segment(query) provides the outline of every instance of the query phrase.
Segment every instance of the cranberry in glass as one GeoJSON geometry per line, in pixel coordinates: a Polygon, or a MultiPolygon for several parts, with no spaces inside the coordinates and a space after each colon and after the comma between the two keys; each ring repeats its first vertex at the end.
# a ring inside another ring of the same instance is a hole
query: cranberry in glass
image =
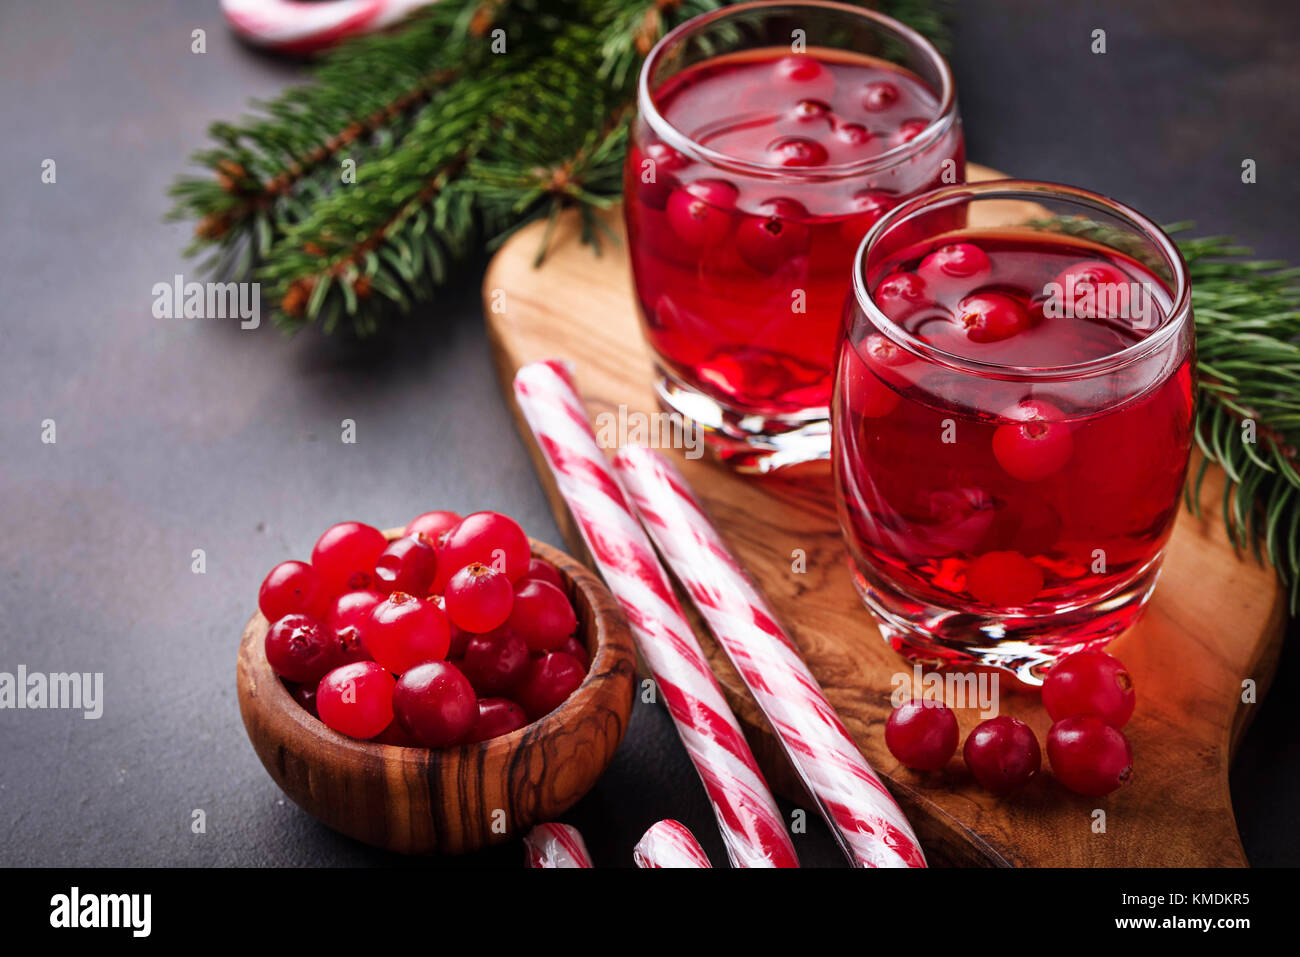
{"type": "Polygon", "coordinates": [[[362,661],[341,666],[329,672],[320,682],[316,697],[317,708],[321,720],[333,730],[357,739],[369,739],[381,733],[392,722],[394,715],[393,704],[395,681],[386,669],[373,661],[362,661]]]}
{"type": "Polygon", "coordinates": [[[373,588],[375,562],[388,545],[387,538],[377,529],[359,522],[344,522],[332,526],[317,540],[312,553],[312,565],[320,576],[329,595],[337,595],[346,591],[373,588]]]}
{"type": "Polygon", "coordinates": [[[687,247],[698,250],[713,246],[721,242],[730,232],[737,192],[734,186],[721,180],[697,180],[673,190],[668,199],[666,212],[675,234],[687,247]]]}
{"type": "Polygon", "coordinates": [[[522,577],[528,569],[531,558],[531,545],[521,527],[510,517],[497,512],[483,511],[466,516],[448,535],[445,541],[439,546],[440,578],[448,579],[466,565],[477,562],[503,572],[513,582],[522,577]]]}
{"type": "Polygon", "coordinates": [[[933,771],[943,767],[956,751],[959,735],[955,714],[941,702],[913,699],[893,710],[886,723],[885,740],[890,751],[904,766],[917,770],[933,771]]]}
{"type": "Polygon", "coordinates": [[[736,239],[737,251],[745,262],[760,273],[771,274],[795,257],[806,254],[810,247],[810,230],[798,220],[807,216],[807,211],[796,201],[784,199],[773,199],[760,204],[761,217],[746,217],[738,227],[736,239]]]}
{"type": "Polygon", "coordinates": [[[278,564],[269,572],[260,587],[258,600],[259,608],[268,621],[274,621],[294,613],[301,613],[316,617],[323,617],[329,609],[329,596],[315,569],[306,563],[298,561],[287,561],[278,564]]]}
{"type": "Polygon", "coordinates": [[[881,281],[872,294],[872,299],[878,307],[887,317],[895,322],[900,322],[926,306],[933,304],[929,298],[925,282],[922,278],[913,273],[897,273],[881,281]]]}
{"type": "Polygon", "coordinates": [[[1030,327],[1030,317],[1023,305],[1011,296],[996,292],[982,292],[965,297],[958,303],[956,316],[966,335],[972,342],[991,343],[1006,339],[1030,327]]]}
{"type": "Polygon", "coordinates": [[[1134,775],[1131,745],[1123,733],[1096,717],[1085,715],[1063,719],[1053,724],[1047,739],[1048,756],[1055,776],[1069,790],[1088,796],[1103,796],[1130,782],[1134,775]]]}
{"type": "Polygon", "coordinates": [[[1041,481],[1060,471],[1073,456],[1074,444],[1070,427],[1064,420],[1064,412],[1049,403],[1039,400],[1025,400],[1003,411],[1000,418],[1011,420],[995,429],[992,441],[994,456],[1001,468],[1011,476],[1025,482],[1041,481]]]}
{"type": "Polygon", "coordinates": [[[516,694],[516,699],[533,721],[539,719],[557,708],[582,684],[586,671],[578,661],[569,655],[558,652],[549,652],[533,660],[525,677],[516,694]]]}
{"type": "Polygon", "coordinates": [[[436,604],[402,592],[395,592],[374,607],[365,632],[365,643],[372,658],[390,671],[400,674],[417,665],[445,658],[450,644],[450,631],[446,617],[436,604]]]}
{"type": "Polygon", "coordinates": [[[469,680],[453,665],[439,661],[420,665],[409,670],[397,681],[393,696],[394,711],[404,727],[420,745],[431,748],[448,747],[462,742],[468,737],[478,719],[478,700],[469,680]]]}
{"type": "Polygon", "coordinates": [[[1053,721],[1084,715],[1097,717],[1116,729],[1122,728],[1132,715],[1135,704],[1135,693],[1132,678],[1119,660],[1101,650],[1085,650],[1068,656],[1056,663],[1048,674],[1042,688],[1042,701],[1053,721]]]}
{"type": "Polygon", "coordinates": [[[523,637],[532,651],[549,651],[557,649],[577,629],[577,619],[567,595],[559,589],[544,582],[526,581],[515,591],[513,608],[508,619],[509,627],[523,637]]]}
{"type": "Polygon", "coordinates": [[[1022,721],[1008,716],[999,716],[980,723],[968,736],[963,751],[965,762],[978,782],[985,790],[1000,796],[1010,794],[1024,787],[1038,772],[1041,766],[1041,751],[1032,730],[1022,721]]]}
{"type": "Polygon", "coordinates": [[[282,678],[299,683],[316,683],[326,673],[338,664],[338,651],[327,628],[314,618],[303,614],[293,614],[280,618],[269,627],[264,644],[267,659],[273,671],[282,678]]]}

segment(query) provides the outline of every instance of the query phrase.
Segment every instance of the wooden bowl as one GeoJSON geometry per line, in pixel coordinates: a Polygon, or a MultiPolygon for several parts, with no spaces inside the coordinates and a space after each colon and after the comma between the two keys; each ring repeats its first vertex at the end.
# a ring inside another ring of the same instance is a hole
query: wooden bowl
{"type": "Polygon", "coordinates": [[[614,598],[591,571],[555,548],[533,540],[533,555],[555,566],[563,578],[579,620],[578,636],[593,659],[583,684],[555,711],[518,731],[484,742],[440,750],[401,747],[356,740],[335,732],[299,705],[270,667],[263,648],[269,622],[258,612],[244,630],[237,661],[238,700],[244,725],[255,750],[272,778],[295,803],[328,826],[365,843],[403,853],[460,853],[502,842],[540,822],[554,819],[585,795],[609,764],[625,733],[633,703],[636,669],[630,629],[614,598]]]}

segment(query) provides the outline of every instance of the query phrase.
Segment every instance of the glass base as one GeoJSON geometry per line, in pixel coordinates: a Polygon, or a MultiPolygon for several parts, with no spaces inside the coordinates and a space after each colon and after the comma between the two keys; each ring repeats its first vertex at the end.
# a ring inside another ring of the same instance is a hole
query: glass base
{"type": "Polygon", "coordinates": [[[857,564],[850,556],[848,561],[859,596],[874,616],[884,639],[910,662],[936,668],[986,667],[1008,671],[1026,685],[1040,686],[1049,668],[1059,659],[1082,649],[1104,646],[1137,621],[1155,586],[1163,560],[1162,551],[1121,585],[1085,604],[1063,606],[1054,614],[1030,616],[986,616],[946,609],[915,601],[857,564]]]}
{"type": "Polygon", "coordinates": [[[705,445],[713,456],[737,472],[755,474],[766,474],[830,460],[830,411],[824,407],[806,410],[796,414],[766,415],[734,409],[688,385],[657,362],[655,387],[660,407],[668,412],[681,415],[686,424],[700,429],[705,445]]]}

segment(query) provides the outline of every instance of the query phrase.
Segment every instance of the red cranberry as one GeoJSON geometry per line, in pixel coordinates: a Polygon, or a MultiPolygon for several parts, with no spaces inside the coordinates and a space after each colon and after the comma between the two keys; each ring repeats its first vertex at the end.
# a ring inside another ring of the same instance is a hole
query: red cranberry
{"type": "Polygon", "coordinates": [[[324,583],[327,591],[332,596],[346,591],[373,588],[375,562],[389,544],[382,532],[370,526],[356,522],[345,522],[333,526],[322,535],[313,548],[312,564],[324,583]]]}
{"type": "Polygon", "coordinates": [[[885,740],[890,751],[904,766],[918,770],[936,770],[944,766],[956,751],[959,733],[955,714],[941,702],[913,699],[892,711],[886,723],[885,740]]]}
{"type": "Polygon", "coordinates": [[[531,559],[531,547],[527,536],[516,522],[508,516],[495,512],[485,511],[469,515],[448,534],[445,542],[439,549],[440,576],[447,580],[463,567],[476,562],[503,572],[512,583],[522,577],[527,570],[531,559]]]}
{"type": "Polygon", "coordinates": [[[570,656],[559,652],[549,652],[531,662],[529,670],[517,693],[517,700],[532,720],[537,720],[559,707],[582,683],[586,671],[579,662],[570,656]]]}
{"type": "Polygon", "coordinates": [[[1030,327],[1030,317],[1023,305],[1010,295],[994,292],[983,292],[964,297],[958,304],[956,312],[957,319],[964,329],[968,339],[980,343],[989,343],[1004,340],[1030,327]]]}
{"type": "Polygon", "coordinates": [[[378,743],[402,747],[419,747],[419,744],[395,717],[382,732],[371,740],[378,743]]]}
{"type": "Polygon", "coordinates": [[[1065,421],[1064,413],[1053,405],[1040,400],[1024,400],[1001,413],[1001,418],[1010,420],[996,429],[991,443],[994,455],[1002,469],[1014,478],[1027,482],[1040,481],[1058,472],[1072,458],[1074,445],[1070,427],[1065,421]]]}
{"type": "Polygon", "coordinates": [[[505,735],[528,725],[528,719],[523,709],[513,701],[503,698],[485,698],[478,701],[478,718],[468,740],[472,742],[480,742],[505,735]]]}
{"type": "Polygon", "coordinates": [[[1088,796],[1100,796],[1108,794],[1131,781],[1134,774],[1131,746],[1124,734],[1097,717],[1084,715],[1064,719],[1053,724],[1048,736],[1047,748],[1052,770],[1060,782],[1071,791],[1088,796]]]}
{"type": "Polygon", "coordinates": [[[991,273],[992,265],[988,255],[979,247],[970,243],[955,243],[943,246],[926,256],[918,268],[918,274],[929,284],[939,286],[946,284],[952,285],[952,280],[963,280],[967,289],[981,281],[991,273]]]}
{"type": "Polygon", "coordinates": [[[1085,319],[1106,319],[1139,318],[1133,315],[1130,292],[1132,279],[1120,269],[1105,261],[1093,260],[1073,264],[1057,275],[1052,281],[1060,290],[1062,309],[1065,315],[1085,319]]]}
{"type": "Polygon", "coordinates": [[[525,677],[531,661],[528,645],[521,637],[506,629],[502,629],[490,635],[477,635],[469,639],[460,667],[478,693],[485,696],[510,695],[525,677]]]}
{"type": "Polygon", "coordinates": [[[1136,703],[1132,678],[1118,659],[1100,650],[1084,650],[1068,656],[1056,663],[1048,674],[1042,688],[1042,699],[1044,706],[1054,721],[1085,715],[1097,717],[1116,729],[1122,728],[1132,715],[1136,703]]]}
{"type": "Polygon", "coordinates": [[[824,86],[833,81],[830,73],[819,61],[808,55],[793,55],[784,57],[777,61],[774,68],[774,78],[777,83],[799,87],[806,87],[810,85],[824,86]]]}
{"type": "Polygon", "coordinates": [[[590,668],[590,656],[585,646],[575,637],[571,636],[557,649],[559,652],[570,655],[584,667],[584,670],[590,668]]]}
{"type": "Polygon", "coordinates": [[[454,624],[466,631],[477,634],[487,633],[501,626],[510,616],[514,598],[514,590],[509,580],[502,572],[478,563],[472,563],[459,570],[448,583],[444,597],[448,616],[454,624]]]}
{"type": "Polygon", "coordinates": [[[901,98],[897,86],[887,81],[877,81],[867,85],[864,96],[863,105],[866,110],[873,112],[883,111],[894,105],[901,98]]]}
{"type": "Polygon", "coordinates": [[[976,600],[999,608],[1020,607],[1029,604],[1041,592],[1044,585],[1044,575],[1042,569],[1019,552],[1007,550],[988,552],[975,559],[969,566],[966,573],[966,588],[976,600]]]}
{"type": "Polygon", "coordinates": [[[767,146],[767,158],[771,163],[785,167],[813,167],[825,164],[829,157],[828,151],[820,142],[805,137],[785,136],[775,140],[767,146]]]}
{"type": "Polygon", "coordinates": [[[403,536],[424,535],[430,543],[436,545],[441,535],[455,527],[463,519],[460,515],[452,511],[437,510],[424,513],[412,520],[406,527],[403,536]]]}
{"type": "Polygon", "coordinates": [[[1041,751],[1032,730],[1022,721],[1008,716],[1000,716],[982,722],[968,735],[963,751],[965,762],[980,785],[994,795],[1008,795],[1025,786],[1037,773],[1041,766],[1041,751]]]}
{"type": "Polygon", "coordinates": [[[872,141],[872,134],[865,126],[855,123],[846,123],[838,126],[835,131],[836,138],[852,146],[862,146],[872,141]]]}
{"type": "Polygon", "coordinates": [[[335,668],[321,680],[316,698],[320,718],[329,728],[357,739],[368,739],[382,733],[394,718],[393,703],[395,682],[391,674],[376,662],[362,661],[335,668]]]}
{"type": "Polygon", "coordinates": [[[398,539],[390,543],[376,561],[375,570],[375,587],[385,592],[402,591],[418,595],[425,595],[435,576],[437,561],[437,553],[430,540],[420,533],[398,539]]]}
{"type": "MultiPolygon", "coordinates": [[[[449,637],[449,646],[447,658],[462,658],[471,634],[456,626],[448,617],[449,637]]],[[[445,598],[441,595],[433,595],[427,599],[446,615],[445,598]]]]}
{"type": "Polygon", "coordinates": [[[526,581],[515,593],[513,607],[508,620],[509,627],[524,638],[532,651],[549,651],[557,649],[577,628],[576,615],[568,598],[562,591],[544,582],[526,581]]]}
{"type": "Polygon", "coordinates": [[[420,664],[445,659],[450,643],[450,634],[447,619],[437,605],[402,592],[395,592],[373,608],[365,633],[365,644],[374,660],[392,672],[400,674],[420,664]]]}
{"type": "Polygon", "coordinates": [[[737,229],[736,243],[738,253],[745,262],[760,273],[772,274],[789,261],[808,252],[811,240],[809,228],[802,222],[808,215],[806,209],[796,201],[778,198],[762,203],[759,208],[766,214],[766,218],[746,217],[737,229]]]}
{"type": "Polygon", "coordinates": [[[326,621],[339,650],[340,664],[366,660],[370,656],[365,644],[365,632],[374,608],[386,598],[381,592],[367,590],[347,592],[337,598],[326,621]]]}
{"type": "Polygon", "coordinates": [[[294,701],[311,714],[318,717],[316,705],[317,683],[311,683],[302,684],[291,682],[285,682],[286,687],[294,701]]]}
{"type": "Polygon", "coordinates": [[[556,568],[543,560],[536,558],[532,558],[527,571],[521,580],[538,580],[551,584],[563,591],[566,587],[563,578],[556,568]]]}
{"type": "Polygon", "coordinates": [[[870,189],[856,192],[849,202],[853,215],[846,218],[840,228],[840,234],[845,241],[855,246],[859,244],[871,227],[889,210],[897,204],[897,197],[884,190],[870,189]]]}
{"type": "Polygon", "coordinates": [[[677,236],[691,249],[699,250],[718,245],[730,232],[733,217],[732,213],[738,193],[735,187],[723,180],[701,179],[674,189],[668,200],[666,209],[668,218],[677,236]]]}
{"type": "Polygon", "coordinates": [[[890,415],[899,404],[901,395],[881,377],[882,368],[899,367],[909,362],[911,357],[902,349],[880,334],[870,334],[855,348],[846,344],[843,358],[844,372],[841,384],[851,415],[862,418],[878,418],[890,415]]]}
{"type": "Polygon", "coordinates": [[[634,152],[631,174],[635,177],[637,196],[644,205],[657,210],[664,210],[676,182],[674,174],[690,165],[690,160],[668,145],[658,142],[644,144],[638,154],[634,152]]]}
{"type": "Polygon", "coordinates": [[[425,747],[442,748],[460,743],[468,737],[478,719],[478,701],[469,680],[453,665],[439,661],[420,665],[406,672],[397,682],[393,694],[393,707],[398,719],[415,740],[425,747]]]}
{"type": "Polygon", "coordinates": [[[258,600],[259,608],[268,621],[275,621],[290,614],[300,613],[319,618],[327,614],[329,607],[329,596],[316,571],[308,564],[298,561],[288,561],[277,564],[267,575],[260,586],[258,600]]]}
{"type": "Polygon", "coordinates": [[[909,119],[901,124],[890,140],[892,146],[898,146],[910,142],[920,135],[930,126],[930,121],[923,119],[909,119]]]}
{"type": "Polygon", "coordinates": [[[798,122],[809,122],[829,118],[831,111],[831,107],[823,101],[814,99],[805,99],[798,101],[791,112],[792,117],[798,122]]]}
{"type": "Polygon", "coordinates": [[[871,299],[887,317],[895,322],[901,322],[921,308],[933,304],[930,300],[924,279],[912,273],[897,273],[882,280],[872,293],[871,299]]]}
{"type": "Polygon", "coordinates": [[[282,678],[299,683],[315,683],[338,663],[338,651],[328,631],[317,619],[301,614],[292,614],[279,619],[270,626],[264,644],[267,659],[273,671],[282,678]]]}

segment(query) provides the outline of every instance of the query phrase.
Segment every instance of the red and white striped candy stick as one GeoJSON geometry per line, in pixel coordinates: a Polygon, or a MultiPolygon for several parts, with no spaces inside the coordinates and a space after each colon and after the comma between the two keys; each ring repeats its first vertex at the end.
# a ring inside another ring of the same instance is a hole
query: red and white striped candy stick
{"type": "Polygon", "coordinates": [[[597,441],[567,367],[555,359],[522,366],[514,378],[514,395],[555,477],[557,486],[606,582],[630,623],[639,646],[711,801],[733,867],[798,867],[798,860],[779,811],[736,720],[725,701],[652,546],[627,503],[621,487],[597,441]]]}
{"type": "Polygon", "coordinates": [[[284,53],[307,54],[329,47],[348,37],[376,31],[395,23],[412,11],[437,0],[330,0],[326,2],[304,2],[300,0],[221,0],[222,11],[231,27],[248,42],[284,53]]]}
{"type": "Polygon", "coordinates": [[[639,868],[711,868],[711,863],[691,832],[686,826],[675,820],[661,820],[648,829],[634,848],[634,860],[639,868]]]}
{"type": "Polygon", "coordinates": [[[641,447],[624,447],[613,462],[634,506],[668,564],[699,609],[771,724],[791,761],[850,860],[858,866],[925,866],[924,857],[909,822],[860,752],[768,604],[736,560],[679,473],[662,455],[641,447]]]}
{"type": "Polygon", "coordinates": [[[592,868],[592,862],[583,838],[574,827],[558,823],[544,823],[534,827],[524,838],[527,868],[592,868]]]}

